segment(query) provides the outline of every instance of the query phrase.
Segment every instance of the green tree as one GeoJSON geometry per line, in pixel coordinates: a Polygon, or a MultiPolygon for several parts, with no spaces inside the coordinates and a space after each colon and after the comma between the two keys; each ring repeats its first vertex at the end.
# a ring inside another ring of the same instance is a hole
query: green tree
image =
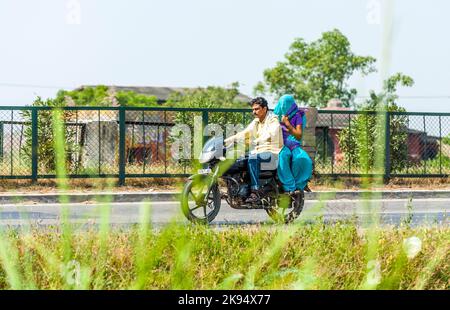
{"type": "Polygon", "coordinates": [[[111,97],[108,93],[108,87],[101,85],[102,86],[88,87],[84,87],[80,89],[76,89],[71,91],[61,90],[57,93],[55,100],[61,102],[65,105],[70,103],[76,106],[110,106],[112,102],[111,97]]]}
{"type": "Polygon", "coordinates": [[[76,106],[93,106],[108,107],[117,104],[120,106],[129,107],[151,107],[158,106],[157,97],[140,94],[130,91],[120,91],[116,93],[110,92],[107,86],[99,85],[101,86],[89,87],[85,87],[71,91],[62,90],[58,92],[56,99],[57,100],[66,104],[71,103],[76,106]]]}
{"type": "Polygon", "coordinates": [[[210,86],[203,88],[190,89],[183,93],[175,92],[170,95],[166,104],[167,106],[185,108],[239,108],[248,107],[245,102],[243,102],[238,99],[239,91],[239,83],[235,82],[228,88],[210,86]]]}
{"type": "MultiPolygon", "coordinates": [[[[148,96],[131,92],[119,92],[115,94],[110,93],[108,86],[98,86],[94,87],[86,87],[72,91],[60,90],[54,99],[42,100],[39,96],[31,105],[36,106],[65,107],[69,105],[80,106],[108,107],[117,102],[120,106],[132,107],[136,107],[157,106],[157,98],[154,96],[148,96]]],[[[45,173],[50,173],[55,171],[55,159],[53,131],[53,116],[51,111],[39,111],[38,118],[38,159],[40,169],[45,169],[45,173]]],[[[66,137],[67,170],[70,171],[70,168],[74,168],[77,163],[72,155],[80,151],[80,147],[76,140],[76,128],[72,126],[67,126],[65,131],[66,137]]],[[[27,160],[31,160],[32,138],[31,126],[27,126],[24,134],[26,138],[26,142],[23,147],[23,152],[27,160]]],[[[73,122],[75,118],[75,112],[70,110],[65,110],[62,115],[65,123],[73,122]]],[[[26,110],[22,114],[25,122],[31,122],[31,111],[26,110]]]]}
{"type": "MultiPolygon", "coordinates": [[[[181,93],[175,93],[170,96],[166,104],[171,107],[191,108],[214,109],[229,109],[234,108],[238,109],[249,108],[247,102],[240,101],[238,97],[239,93],[239,83],[233,83],[231,88],[211,87],[194,89],[181,93]]],[[[245,112],[238,112],[234,113],[230,112],[207,112],[208,124],[216,124],[221,126],[224,135],[226,134],[225,129],[225,124],[231,124],[235,125],[242,124],[242,128],[253,118],[245,112]]],[[[189,126],[191,133],[194,133],[194,121],[195,117],[202,118],[203,112],[183,112],[174,113],[174,122],[177,124],[183,124],[189,126]]],[[[196,166],[197,162],[190,159],[186,160],[179,160],[178,163],[183,166],[188,167],[196,166]]],[[[169,140],[169,144],[179,137],[172,135],[169,140]]],[[[191,151],[194,152],[194,144],[191,144],[191,151]]],[[[195,142],[191,136],[191,143],[195,142]]],[[[215,135],[220,134],[216,132],[215,135]]]]}
{"type": "MultiPolygon", "coordinates": [[[[65,107],[69,105],[78,106],[109,107],[115,105],[127,107],[154,107],[159,106],[156,97],[136,93],[131,91],[111,93],[107,86],[98,86],[94,87],[86,87],[70,91],[60,90],[54,99],[43,100],[39,97],[33,102],[33,106],[65,107]]],[[[172,94],[164,106],[171,107],[194,108],[228,108],[245,107],[245,103],[237,100],[239,84],[234,83],[231,88],[211,87],[197,89],[188,91],[183,94],[179,93],[172,94]]],[[[38,120],[38,158],[40,167],[45,169],[49,173],[55,171],[55,157],[53,145],[53,123],[51,111],[39,111],[38,120]]],[[[72,155],[81,150],[76,140],[76,132],[73,126],[66,126],[66,147],[68,171],[76,164],[72,155]]],[[[210,121],[218,124],[242,122],[243,118],[241,113],[231,115],[227,118],[226,113],[211,113],[210,121]]],[[[23,151],[27,159],[31,161],[32,137],[31,126],[27,126],[25,132],[26,142],[23,147],[23,151]]],[[[176,112],[176,122],[192,125],[194,113],[176,112]]],[[[63,116],[65,123],[74,122],[75,118],[75,111],[65,110],[63,116]]],[[[25,122],[31,123],[31,112],[26,110],[22,114],[25,122]]]]}
{"type": "MultiPolygon", "coordinates": [[[[44,168],[46,173],[50,173],[55,171],[56,165],[54,148],[53,121],[53,115],[51,110],[41,110],[38,114],[38,156],[39,168],[44,168]]],[[[66,128],[66,140],[67,168],[68,168],[73,164],[72,157],[69,155],[74,152],[77,147],[75,139],[75,133],[73,130],[66,128]]],[[[58,97],[54,99],[41,100],[43,98],[39,97],[33,102],[33,106],[45,106],[58,108],[66,105],[63,97],[58,97]]],[[[32,139],[32,126],[27,126],[24,132],[25,140],[26,141],[23,147],[23,153],[29,161],[31,161],[32,139]]],[[[22,115],[25,122],[31,123],[31,110],[23,110],[22,115]]],[[[74,118],[74,112],[70,111],[64,111],[63,116],[65,123],[74,118]]]]}
{"type": "Polygon", "coordinates": [[[125,92],[121,91],[116,94],[115,97],[117,100],[120,106],[131,107],[154,107],[159,106],[157,102],[157,97],[155,96],[151,96],[140,94],[130,91],[125,92]]]}
{"type": "MultiPolygon", "coordinates": [[[[238,97],[239,93],[239,84],[234,82],[230,88],[214,87],[200,88],[184,92],[183,94],[178,92],[171,95],[167,101],[166,105],[170,107],[189,108],[203,108],[207,109],[220,108],[225,109],[230,108],[249,108],[246,102],[239,101],[238,97]]],[[[227,123],[234,124],[238,124],[243,122],[244,118],[242,113],[232,113],[210,112],[208,121],[211,123],[223,125],[227,123]]],[[[176,123],[187,124],[193,127],[193,119],[195,115],[202,115],[197,112],[188,113],[184,112],[180,112],[176,114],[176,123]]]]}
{"type": "Polygon", "coordinates": [[[285,56],[285,61],[278,62],[275,67],[264,71],[264,81],[257,84],[255,88],[255,94],[269,93],[278,96],[288,93],[295,95],[301,102],[312,107],[324,107],[330,99],[339,98],[345,106],[350,106],[357,92],[356,89],[351,89],[347,83],[349,78],[356,72],[361,72],[364,76],[375,71],[374,64],[376,60],[372,57],[357,56],[352,52],[349,40],[338,29],[323,33],[321,38],[308,44],[303,38],[296,39],[285,56]]]}
{"type": "Polygon", "coordinates": [[[443,143],[450,146],[450,134],[447,136],[442,138],[442,143],[443,143]]]}
{"type": "MultiPolygon", "coordinates": [[[[373,169],[377,152],[385,152],[384,147],[374,143],[383,132],[378,123],[376,114],[360,114],[352,119],[350,127],[344,128],[338,135],[341,150],[344,152],[345,160],[354,167],[361,167],[364,173],[370,172],[373,169]]],[[[386,80],[383,89],[381,93],[370,92],[370,96],[368,100],[357,109],[364,112],[384,111],[393,112],[407,112],[396,104],[398,97],[396,93],[399,86],[411,87],[414,83],[412,77],[398,73],[386,80]]],[[[402,169],[408,165],[407,140],[408,136],[407,129],[407,125],[408,119],[406,115],[391,115],[390,120],[390,149],[391,171],[402,169]]]]}

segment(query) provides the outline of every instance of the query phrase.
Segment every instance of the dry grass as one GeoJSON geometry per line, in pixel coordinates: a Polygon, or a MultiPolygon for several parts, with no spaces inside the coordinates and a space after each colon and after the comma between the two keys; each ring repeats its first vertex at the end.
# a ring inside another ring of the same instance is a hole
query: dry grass
{"type": "MultiPolygon", "coordinates": [[[[117,191],[180,191],[186,179],[180,178],[130,178],[126,180],[126,185],[121,187],[117,186],[117,179],[75,179],[69,180],[68,185],[71,192],[84,192],[108,190],[117,191]]],[[[392,179],[389,184],[385,185],[373,186],[373,189],[378,190],[384,189],[389,190],[450,190],[450,183],[448,178],[442,179],[392,179]]],[[[35,185],[29,180],[0,180],[0,192],[21,193],[33,192],[40,193],[46,193],[57,192],[57,184],[56,180],[39,180],[35,185]]],[[[310,187],[314,191],[360,190],[362,186],[362,179],[353,178],[346,178],[337,180],[315,179],[310,183],[310,187]]]]}
{"type": "MultiPolygon", "coordinates": [[[[392,178],[388,184],[379,184],[382,182],[374,182],[370,179],[365,181],[372,185],[371,189],[378,190],[450,190],[450,182],[448,178],[392,178]]],[[[337,180],[325,179],[314,179],[309,186],[314,190],[318,191],[333,190],[361,190],[363,181],[361,178],[341,178],[337,180]]]]}
{"type": "Polygon", "coordinates": [[[0,255],[0,289],[19,288],[58,289],[296,289],[335,289],[344,290],[364,288],[367,276],[372,276],[372,288],[385,289],[426,289],[449,290],[450,256],[448,238],[450,231],[446,228],[387,228],[378,232],[376,264],[380,269],[368,270],[367,253],[369,245],[368,235],[350,223],[339,223],[332,225],[317,224],[285,227],[261,227],[230,229],[215,232],[209,228],[171,225],[160,231],[146,230],[141,227],[126,231],[97,232],[93,230],[68,236],[59,230],[49,232],[33,231],[26,233],[5,232],[0,239],[1,247],[9,246],[9,252],[0,255]],[[418,252],[409,259],[402,243],[410,237],[420,238],[422,244],[418,252]]]}
{"type": "MultiPolygon", "coordinates": [[[[118,179],[73,179],[68,181],[69,191],[72,192],[80,192],[101,191],[105,190],[110,191],[150,191],[161,190],[174,191],[179,190],[185,181],[184,179],[160,178],[148,178],[144,179],[128,179],[125,186],[118,186],[118,179]]],[[[0,192],[21,193],[35,192],[36,193],[49,193],[58,192],[58,185],[56,180],[39,180],[35,185],[29,180],[0,180],[0,192]]]]}

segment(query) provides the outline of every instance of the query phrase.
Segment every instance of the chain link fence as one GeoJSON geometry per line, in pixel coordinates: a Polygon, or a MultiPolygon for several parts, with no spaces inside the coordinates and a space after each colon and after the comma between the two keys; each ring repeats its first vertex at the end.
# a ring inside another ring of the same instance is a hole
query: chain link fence
{"type": "Polygon", "coordinates": [[[318,120],[316,126],[317,153],[316,158],[316,172],[320,175],[325,175],[333,177],[342,176],[381,175],[388,177],[447,177],[450,173],[450,113],[408,113],[396,112],[386,113],[343,111],[319,111],[318,120]]]}
{"type": "MultiPolygon", "coordinates": [[[[232,109],[126,108],[119,107],[109,108],[77,107],[62,108],[60,115],[64,129],[64,137],[54,137],[55,111],[49,107],[0,107],[0,179],[29,179],[56,178],[55,140],[64,139],[66,174],[72,178],[103,177],[117,177],[123,185],[125,178],[148,177],[184,177],[192,174],[196,167],[194,158],[199,149],[194,147],[195,133],[194,128],[207,129],[200,138],[202,143],[211,135],[228,136],[248,125],[253,118],[250,110],[232,109]],[[193,155],[183,158],[177,156],[177,137],[185,135],[184,145],[193,155]],[[173,131],[178,125],[178,136],[173,131]]],[[[315,166],[316,176],[347,176],[382,175],[386,177],[447,177],[450,173],[450,113],[386,113],[320,110],[314,129],[316,147],[315,166]]]]}
{"type": "Polygon", "coordinates": [[[28,138],[26,133],[31,130],[31,121],[26,122],[24,121],[20,110],[0,110],[0,177],[20,178],[31,175],[31,161],[27,154],[27,147],[28,138]]]}

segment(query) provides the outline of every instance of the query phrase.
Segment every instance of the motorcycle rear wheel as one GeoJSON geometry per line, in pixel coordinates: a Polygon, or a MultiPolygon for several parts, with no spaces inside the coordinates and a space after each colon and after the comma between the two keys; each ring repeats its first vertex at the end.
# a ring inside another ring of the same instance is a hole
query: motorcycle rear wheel
{"type": "Polygon", "coordinates": [[[275,193],[276,197],[274,197],[272,206],[266,209],[267,214],[276,222],[279,223],[289,224],[296,220],[300,215],[303,209],[304,205],[304,191],[300,191],[297,197],[291,197],[286,194],[282,194],[280,195],[277,188],[275,193]]]}
{"type": "Polygon", "coordinates": [[[189,180],[184,187],[181,198],[181,209],[186,218],[193,223],[198,224],[208,224],[213,221],[219,212],[221,204],[220,194],[219,189],[217,184],[214,184],[211,189],[207,198],[205,199],[207,188],[207,186],[201,182],[194,182],[194,180],[189,180]]]}

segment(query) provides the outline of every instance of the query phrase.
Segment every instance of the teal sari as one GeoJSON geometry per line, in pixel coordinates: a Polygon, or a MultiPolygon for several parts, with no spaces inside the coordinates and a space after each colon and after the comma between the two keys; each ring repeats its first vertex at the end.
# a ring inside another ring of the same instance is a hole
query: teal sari
{"type": "MultiPolygon", "coordinates": [[[[302,142],[301,140],[297,140],[293,135],[288,132],[285,125],[281,124],[283,134],[284,146],[279,155],[278,172],[278,177],[283,186],[283,189],[287,192],[292,192],[296,190],[303,190],[306,186],[312,175],[312,161],[308,154],[301,148],[302,142]]],[[[284,115],[288,117],[291,123],[295,126],[301,122],[302,129],[304,129],[306,125],[306,117],[304,112],[300,111],[292,95],[283,95],[280,99],[274,110],[274,114],[278,116],[280,123],[284,115]]]]}

